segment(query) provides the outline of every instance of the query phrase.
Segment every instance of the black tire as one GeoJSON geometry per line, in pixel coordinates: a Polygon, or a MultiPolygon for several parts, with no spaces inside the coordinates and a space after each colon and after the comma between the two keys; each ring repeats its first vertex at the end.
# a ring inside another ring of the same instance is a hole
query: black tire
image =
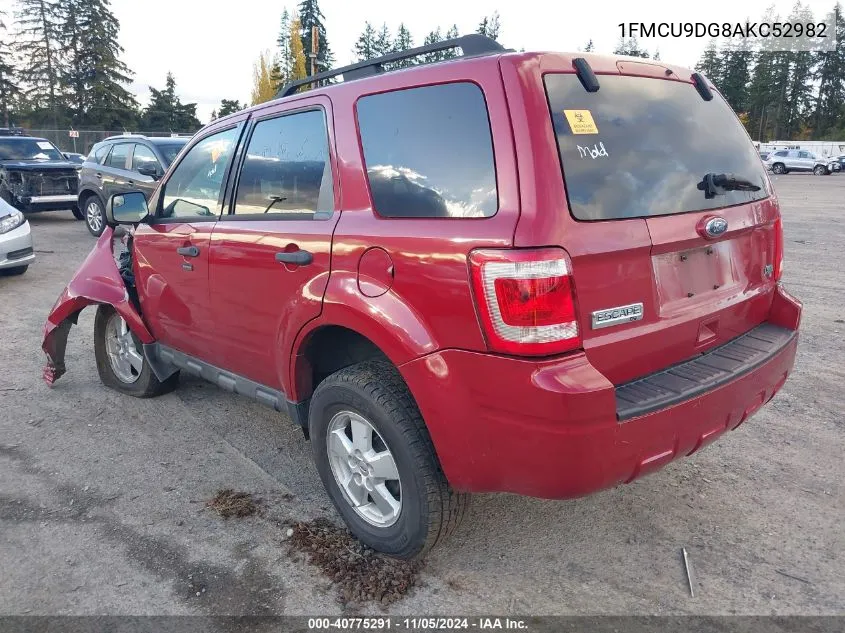
{"type": "Polygon", "coordinates": [[[23,266],[13,267],[0,270],[0,274],[7,276],[15,276],[24,274],[28,268],[28,264],[23,266]]]}
{"type": "Polygon", "coordinates": [[[342,369],[326,378],[315,390],[310,404],[309,429],[316,466],[329,496],[351,531],[358,539],[373,549],[398,558],[409,559],[421,556],[452,533],[463,518],[470,495],[457,493],[451,489],[440,466],[424,421],[399,372],[389,362],[366,361],[342,369]],[[343,410],[349,410],[364,417],[379,434],[394,457],[401,484],[401,510],[395,523],[386,527],[376,527],[359,516],[336,481],[328,458],[327,433],[332,416],[343,410]]]}
{"type": "Polygon", "coordinates": [[[92,194],[81,200],[81,213],[90,234],[95,237],[99,237],[103,232],[106,226],[106,217],[103,203],[96,194],[92,194]],[[99,218],[99,223],[96,227],[92,226],[92,222],[96,222],[96,218],[99,218]],[[88,212],[92,210],[92,206],[97,208],[93,215],[88,212]]]}
{"type": "MultiPolygon", "coordinates": [[[[95,356],[98,372],[101,380],[105,385],[122,393],[141,398],[154,397],[172,391],[178,384],[178,372],[163,381],[159,381],[145,359],[141,371],[133,382],[123,381],[114,371],[106,349],[106,331],[109,320],[118,314],[111,305],[100,305],[96,313],[94,331],[94,342],[95,356]]],[[[132,337],[138,350],[141,350],[141,343],[133,333],[132,337]]]]}
{"type": "Polygon", "coordinates": [[[81,209],[79,205],[73,205],[75,206],[71,207],[71,211],[73,215],[76,220],[84,220],[85,218],[84,214],[81,209]]]}
{"type": "Polygon", "coordinates": [[[822,165],[818,165],[814,167],[813,171],[814,175],[820,176],[824,175],[828,175],[829,173],[826,167],[822,165]]]}
{"type": "Polygon", "coordinates": [[[772,172],[775,174],[783,174],[787,173],[785,167],[782,163],[775,163],[772,167],[772,172]]]}

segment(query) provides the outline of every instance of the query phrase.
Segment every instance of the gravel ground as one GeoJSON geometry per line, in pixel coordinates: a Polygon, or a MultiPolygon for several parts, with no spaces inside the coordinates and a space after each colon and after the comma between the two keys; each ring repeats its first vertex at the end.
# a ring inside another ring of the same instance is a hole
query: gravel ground
{"type": "MultiPolygon", "coordinates": [[[[64,211],[31,217],[38,260],[23,277],[0,277],[0,614],[330,614],[356,611],[342,596],[366,595],[337,574],[345,568],[293,547],[315,526],[325,542],[344,542],[342,534],[330,534],[323,519],[340,522],[321,486],[302,435],[284,416],[189,377],[175,392],[155,400],[138,400],[118,395],[99,384],[93,357],[93,310],[85,311],[70,336],[67,374],[50,390],[42,381],[41,328],[52,303],[94,243],[83,226],[64,211]],[[223,519],[208,501],[227,488],[260,498],[260,510],[247,516],[223,519]]],[[[557,502],[503,495],[476,495],[461,530],[401,583],[403,598],[363,606],[363,612],[403,614],[845,614],[845,544],[843,380],[845,376],[845,286],[839,256],[845,249],[842,209],[845,176],[817,177],[790,175],[775,180],[786,220],[786,284],[806,305],[797,368],[779,395],[754,418],[716,444],[641,481],[580,500],[557,502]],[[696,598],[689,597],[680,550],[689,552],[696,576],[696,598]]]]}

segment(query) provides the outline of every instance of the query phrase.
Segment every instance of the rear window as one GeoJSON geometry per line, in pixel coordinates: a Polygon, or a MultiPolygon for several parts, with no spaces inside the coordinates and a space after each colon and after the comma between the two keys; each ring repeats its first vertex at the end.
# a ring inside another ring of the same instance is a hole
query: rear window
{"type": "Polygon", "coordinates": [[[493,149],[487,108],[481,89],[474,84],[463,82],[407,89],[363,97],[356,106],[362,146],[374,205],[380,215],[390,217],[439,217],[448,218],[489,217],[496,213],[498,205],[493,149]]]}
{"type": "Polygon", "coordinates": [[[578,220],[606,220],[656,216],[724,207],[766,198],[765,172],[755,149],[737,118],[719,94],[705,102],[691,84],[675,81],[624,76],[599,76],[600,89],[593,93],[587,92],[574,74],[550,74],[545,76],[545,84],[571,211],[578,220]],[[759,191],[730,191],[709,199],[697,187],[707,173],[731,173],[760,187],[759,191]]]}

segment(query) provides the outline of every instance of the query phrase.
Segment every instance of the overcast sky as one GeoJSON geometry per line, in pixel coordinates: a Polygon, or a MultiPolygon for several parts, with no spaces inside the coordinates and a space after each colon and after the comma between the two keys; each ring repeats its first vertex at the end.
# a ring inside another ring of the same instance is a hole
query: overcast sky
{"type": "MultiPolygon", "coordinates": [[[[497,9],[501,17],[500,42],[514,49],[575,51],[592,37],[598,52],[611,52],[620,35],[619,22],[712,22],[758,20],[770,4],[783,16],[789,15],[795,0],[708,0],[701,2],[632,2],[628,0],[501,0],[423,0],[415,3],[399,0],[320,0],[330,45],[339,64],[352,62],[352,48],[367,19],[378,26],[385,21],[393,32],[403,20],[419,45],[430,30],[456,23],[462,33],[474,31],[480,19],[497,9]]],[[[149,85],[162,88],[167,71],[174,73],[182,102],[197,102],[200,119],[205,122],[222,97],[248,101],[252,82],[252,65],[262,50],[274,47],[283,7],[295,8],[297,2],[262,0],[211,1],[167,0],[112,0],[112,7],[121,24],[120,41],[125,50],[124,60],[135,73],[134,91],[142,104],[147,102],[149,85]]],[[[641,41],[652,52],[659,47],[662,60],[691,67],[697,60],[708,41],[700,39],[657,39],[641,41]]],[[[819,19],[833,7],[833,0],[804,0],[819,19]]],[[[10,10],[12,0],[0,0],[0,9],[10,10]]]]}

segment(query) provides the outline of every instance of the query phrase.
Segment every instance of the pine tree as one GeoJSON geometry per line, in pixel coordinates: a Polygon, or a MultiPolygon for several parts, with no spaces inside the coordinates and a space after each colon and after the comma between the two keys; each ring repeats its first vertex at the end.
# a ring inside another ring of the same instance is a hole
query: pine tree
{"type": "Polygon", "coordinates": [[[291,60],[290,31],[291,17],[287,8],[285,8],[280,19],[280,29],[277,41],[277,51],[271,77],[276,87],[280,87],[288,81],[291,71],[291,60]]]}
{"type": "Polygon", "coordinates": [[[584,52],[593,52],[594,50],[594,43],[592,39],[589,39],[585,45],[582,50],[584,52]]]}
{"type": "Polygon", "coordinates": [[[500,29],[500,18],[497,10],[489,18],[486,16],[482,19],[477,28],[476,32],[482,35],[489,37],[494,40],[498,40],[500,29]]]}
{"type": "MultiPolygon", "coordinates": [[[[811,51],[793,50],[790,53],[790,62],[789,81],[786,91],[785,108],[783,120],[785,138],[795,138],[801,133],[812,104],[812,87],[811,83],[814,60],[811,51]]],[[[788,20],[792,23],[815,24],[815,19],[810,9],[797,3],[788,20]]]]}
{"type": "MultiPolygon", "coordinates": [[[[444,39],[448,40],[453,39],[460,37],[459,31],[457,25],[453,24],[446,33],[444,39]]],[[[451,59],[457,57],[457,52],[453,49],[449,49],[441,52],[442,59],[451,59]]]]}
{"type": "Polygon", "coordinates": [[[746,112],[748,105],[748,85],[750,77],[750,66],[753,54],[748,44],[744,39],[734,43],[729,43],[725,45],[720,53],[718,61],[721,71],[717,86],[725,99],[736,113],[746,112]]]}
{"type": "Polygon", "coordinates": [[[201,124],[196,116],[196,103],[182,104],[176,93],[176,82],[172,74],[168,71],[165,89],[160,90],[150,87],[150,102],[144,112],[144,126],[148,131],[169,132],[187,132],[194,131],[200,128],[201,124]]]}
{"type": "Polygon", "coordinates": [[[377,56],[382,56],[391,52],[392,48],[392,39],[390,31],[385,23],[379,30],[375,38],[374,47],[377,56]]]}
{"type": "Polygon", "coordinates": [[[219,108],[218,117],[222,117],[239,111],[245,107],[240,104],[239,100],[222,99],[219,108]]]}
{"type": "Polygon", "coordinates": [[[377,37],[376,32],[372,26],[367,20],[363,31],[354,46],[353,51],[357,57],[357,61],[364,61],[378,56],[376,41],[377,37]]]}
{"type": "Polygon", "coordinates": [[[842,11],[842,6],[837,2],[832,11],[826,18],[826,22],[834,24],[836,40],[835,51],[821,51],[814,54],[816,68],[813,78],[819,85],[811,119],[813,130],[813,138],[839,140],[838,136],[845,136],[845,22],[842,11]]]}
{"type": "Polygon", "coordinates": [[[4,19],[5,14],[0,11],[0,123],[5,127],[10,127],[10,118],[15,105],[15,100],[20,94],[20,88],[17,82],[18,73],[13,61],[13,52],[6,36],[7,28],[4,19]]]}
{"type": "Polygon", "coordinates": [[[716,39],[711,39],[698,62],[695,66],[696,71],[705,75],[714,85],[719,86],[721,82],[721,67],[719,61],[719,51],[716,39]]]}
{"type": "Polygon", "coordinates": [[[123,50],[118,42],[120,23],[110,9],[110,0],[64,0],[62,4],[62,19],[61,40],[64,53],[60,69],[60,82],[76,125],[96,124],[107,129],[133,126],[136,120],[137,102],[126,86],[131,80],[132,73],[119,57],[123,50]]]}
{"type": "MultiPolygon", "coordinates": [[[[410,32],[404,24],[405,23],[400,23],[393,44],[393,52],[400,52],[414,47],[413,38],[410,32]]],[[[393,64],[393,67],[400,68],[407,67],[413,65],[414,63],[412,59],[404,59],[398,61],[393,64]]]]}
{"type": "Polygon", "coordinates": [[[638,41],[636,37],[632,37],[627,39],[621,38],[617,44],[616,48],[613,50],[613,54],[618,55],[624,55],[633,57],[648,58],[649,54],[645,49],[641,49],[638,41]]]}
{"type": "MultiPolygon", "coordinates": [[[[435,30],[430,32],[426,37],[423,44],[426,45],[430,45],[435,44],[443,40],[439,26],[435,30]]],[[[432,63],[445,59],[444,55],[444,51],[435,51],[437,52],[425,53],[422,57],[425,63],[432,63]]]]}
{"type": "Polygon", "coordinates": [[[310,55],[312,51],[312,30],[316,25],[318,34],[318,47],[316,63],[316,71],[320,72],[331,69],[334,59],[326,37],[326,30],[323,22],[324,16],[318,5],[318,0],[302,0],[299,5],[300,35],[307,60],[306,71],[310,76],[311,70],[310,55]]]}
{"type": "Polygon", "coordinates": [[[18,0],[17,29],[20,38],[17,53],[28,62],[21,68],[21,78],[27,86],[26,93],[31,107],[35,109],[49,109],[52,115],[53,123],[57,125],[57,90],[59,83],[58,43],[60,27],[60,10],[58,0],[18,0]]]}

